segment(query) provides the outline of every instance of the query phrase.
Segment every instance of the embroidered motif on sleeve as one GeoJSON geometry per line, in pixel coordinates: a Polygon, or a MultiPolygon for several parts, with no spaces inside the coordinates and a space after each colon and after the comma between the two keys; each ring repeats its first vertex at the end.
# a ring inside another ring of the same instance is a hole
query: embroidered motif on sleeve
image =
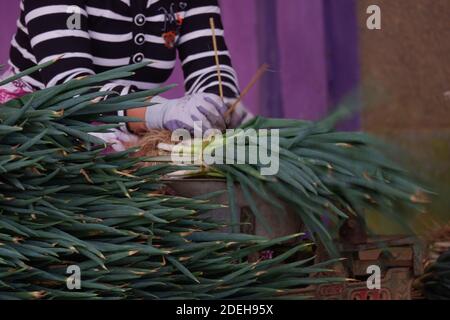
{"type": "Polygon", "coordinates": [[[159,11],[163,13],[164,17],[164,26],[162,30],[162,38],[164,39],[164,43],[167,48],[172,49],[176,47],[180,32],[182,26],[184,21],[184,16],[183,12],[188,6],[186,2],[172,2],[169,8],[160,7],[159,11]]]}

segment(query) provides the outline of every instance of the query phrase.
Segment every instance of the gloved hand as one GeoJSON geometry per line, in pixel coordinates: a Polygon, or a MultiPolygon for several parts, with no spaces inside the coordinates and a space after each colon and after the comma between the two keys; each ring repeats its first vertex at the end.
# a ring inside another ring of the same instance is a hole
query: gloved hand
{"type": "Polygon", "coordinates": [[[180,99],[174,99],[170,100],[159,97],[153,98],[151,102],[157,104],[148,107],[145,115],[147,127],[153,129],[164,129],[172,131],[179,129],[184,129],[194,133],[194,122],[202,121],[202,130],[215,129],[224,130],[227,128],[224,117],[228,107],[222,104],[221,99],[217,95],[201,93],[187,96],[180,99]]]}
{"type": "MultiPolygon", "coordinates": [[[[227,128],[236,128],[255,117],[250,111],[246,109],[242,103],[239,103],[230,117],[225,119],[226,120],[227,128]]],[[[223,103],[220,99],[212,101],[207,96],[206,100],[215,105],[216,108],[226,108],[227,110],[235,103],[236,99],[225,98],[223,103]]]]}

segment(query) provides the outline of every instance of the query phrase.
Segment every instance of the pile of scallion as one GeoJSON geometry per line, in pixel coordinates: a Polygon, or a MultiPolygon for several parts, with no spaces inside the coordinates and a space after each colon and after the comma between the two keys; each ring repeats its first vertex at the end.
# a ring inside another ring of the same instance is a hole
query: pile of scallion
{"type": "MultiPolygon", "coordinates": [[[[272,298],[283,294],[288,289],[306,285],[341,280],[331,278],[313,279],[308,274],[327,270],[329,263],[314,265],[310,258],[302,261],[291,260],[300,252],[307,252],[311,244],[301,243],[271,260],[250,262],[246,257],[299,237],[295,235],[271,241],[251,235],[221,233],[217,231],[221,226],[216,222],[201,218],[199,214],[218,207],[204,200],[179,198],[160,194],[161,176],[176,169],[166,165],[136,169],[136,164],[143,160],[131,157],[133,150],[106,155],[104,142],[87,133],[107,131],[126,119],[100,114],[142,106],[149,96],[157,95],[166,89],[145,91],[123,96],[110,92],[107,97],[96,89],[102,82],[130,76],[134,70],[146,65],[143,63],[80,79],[33,93],[0,106],[0,299],[171,299],[175,298],[204,299],[223,299],[272,298]],[[69,290],[67,286],[68,266],[77,265],[81,271],[81,290],[69,290]],[[101,121],[103,125],[91,125],[96,121],[101,121]]],[[[307,194],[315,194],[314,198],[305,197],[308,204],[325,194],[330,194],[330,184],[314,171],[308,171],[308,181],[323,181],[307,194]]],[[[13,80],[47,66],[42,65],[1,83],[13,80]]],[[[291,188],[290,184],[281,183],[277,194],[291,188]]],[[[316,221],[317,212],[309,218],[316,221]]]]}

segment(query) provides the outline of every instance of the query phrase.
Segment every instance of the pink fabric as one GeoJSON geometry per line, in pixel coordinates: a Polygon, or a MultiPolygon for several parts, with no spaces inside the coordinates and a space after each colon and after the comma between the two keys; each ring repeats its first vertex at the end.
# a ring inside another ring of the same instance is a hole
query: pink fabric
{"type": "MultiPolygon", "coordinates": [[[[0,103],[5,103],[11,100],[19,98],[24,95],[33,92],[32,88],[31,88],[22,80],[19,79],[0,87],[0,103]]],[[[14,75],[13,69],[9,68],[0,76],[0,81],[9,78],[14,75]]]]}

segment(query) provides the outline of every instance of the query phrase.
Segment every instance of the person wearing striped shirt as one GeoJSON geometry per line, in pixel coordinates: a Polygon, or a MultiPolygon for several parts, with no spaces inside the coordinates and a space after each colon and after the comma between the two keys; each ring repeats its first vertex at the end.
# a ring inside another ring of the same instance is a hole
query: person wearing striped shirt
{"type": "Polygon", "coordinates": [[[91,75],[118,67],[148,60],[152,63],[136,72],[132,77],[106,83],[101,90],[118,92],[123,95],[135,91],[155,88],[167,81],[175,66],[178,54],[183,70],[186,95],[179,99],[154,98],[157,105],[127,111],[127,116],[143,118],[143,123],[130,123],[128,128],[135,133],[140,133],[152,128],[173,130],[180,128],[192,130],[196,121],[202,121],[203,128],[218,128],[235,127],[252,116],[241,104],[234,113],[230,123],[225,121],[226,108],[239,94],[236,72],[233,68],[224,37],[220,8],[217,0],[20,0],[21,14],[17,24],[17,31],[12,41],[9,61],[10,72],[16,73],[61,56],[59,61],[44,69],[21,79],[21,90],[37,90],[57,85],[78,77],[91,75]],[[211,16],[215,20],[218,52],[221,72],[224,101],[219,97],[219,84],[212,41],[212,31],[209,23],[211,16]]]}

